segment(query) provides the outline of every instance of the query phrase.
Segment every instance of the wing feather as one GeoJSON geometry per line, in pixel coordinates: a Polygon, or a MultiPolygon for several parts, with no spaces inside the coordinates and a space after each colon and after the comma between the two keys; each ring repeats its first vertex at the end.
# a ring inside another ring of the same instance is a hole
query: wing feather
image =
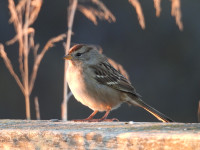
{"type": "Polygon", "coordinates": [[[136,91],[135,89],[127,79],[118,71],[110,64],[109,65],[108,61],[103,61],[105,62],[102,62],[97,65],[93,65],[89,66],[94,70],[95,75],[95,79],[100,83],[113,88],[117,90],[133,94],[136,96],[140,97],[140,95],[136,93],[136,91]]]}

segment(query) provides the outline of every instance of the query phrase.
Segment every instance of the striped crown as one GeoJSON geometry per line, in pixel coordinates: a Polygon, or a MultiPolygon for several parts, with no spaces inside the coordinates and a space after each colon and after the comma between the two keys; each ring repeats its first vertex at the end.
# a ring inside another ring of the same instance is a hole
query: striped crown
{"type": "Polygon", "coordinates": [[[83,44],[78,44],[74,45],[71,49],[70,47],[69,54],[71,54],[73,52],[78,50],[84,46],[86,45],[83,44]]]}

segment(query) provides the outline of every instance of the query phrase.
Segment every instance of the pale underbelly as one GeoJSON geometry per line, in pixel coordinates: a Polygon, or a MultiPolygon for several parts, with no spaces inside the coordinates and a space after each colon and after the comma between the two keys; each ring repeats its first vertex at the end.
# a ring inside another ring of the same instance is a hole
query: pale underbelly
{"type": "MultiPolygon", "coordinates": [[[[90,109],[95,110],[101,111],[105,111],[109,109],[114,109],[120,106],[121,103],[119,95],[116,91],[112,89],[108,90],[109,89],[105,90],[105,87],[94,87],[88,88],[86,85],[82,84],[77,85],[73,84],[74,83],[72,80],[69,82],[69,86],[75,98],[84,105],[89,107],[90,109]],[[84,85],[85,86],[80,86],[80,85],[84,85]],[[115,92],[117,93],[112,93],[115,92]]],[[[80,78],[79,81],[79,82],[83,82],[80,78]]]]}
{"type": "Polygon", "coordinates": [[[92,95],[91,92],[84,89],[75,89],[71,88],[73,89],[72,92],[77,100],[83,104],[84,105],[89,107],[90,109],[95,110],[101,111],[105,111],[109,109],[114,109],[120,106],[121,102],[119,99],[119,97],[115,98],[114,96],[110,95],[108,97],[108,93],[106,96],[103,94],[98,93],[98,95],[95,91],[92,95]]]}

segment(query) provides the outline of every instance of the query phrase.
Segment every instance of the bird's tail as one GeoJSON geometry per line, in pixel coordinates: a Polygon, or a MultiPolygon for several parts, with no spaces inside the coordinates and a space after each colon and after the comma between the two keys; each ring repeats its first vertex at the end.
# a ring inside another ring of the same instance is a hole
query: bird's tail
{"type": "Polygon", "coordinates": [[[133,100],[128,101],[128,103],[133,104],[131,105],[136,105],[144,109],[150,113],[154,116],[159,120],[163,122],[174,122],[174,121],[160,112],[147,104],[139,98],[137,96],[137,99],[134,95],[134,98],[131,96],[129,96],[133,98],[133,100]]]}

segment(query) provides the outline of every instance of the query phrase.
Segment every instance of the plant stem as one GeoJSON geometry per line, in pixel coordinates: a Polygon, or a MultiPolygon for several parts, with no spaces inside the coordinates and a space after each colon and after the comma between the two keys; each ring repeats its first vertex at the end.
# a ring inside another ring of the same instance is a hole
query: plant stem
{"type": "Polygon", "coordinates": [[[30,98],[28,94],[25,94],[25,98],[26,112],[26,119],[29,120],[31,119],[30,106],[30,98]]]}
{"type": "MultiPolygon", "coordinates": [[[[70,0],[69,2],[68,19],[68,24],[67,39],[65,47],[65,55],[69,54],[68,53],[68,51],[70,47],[72,31],[73,23],[76,10],[77,6],[77,0],[70,0]]],[[[67,61],[65,61],[64,66],[64,79],[63,96],[63,100],[61,110],[62,108],[61,112],[62,110],[61,114],[62,120],[66,121],[67,119],[67,94],[68,92],[66,75],[67,77],[67,69],[68,65],[67,61]]]]}
{"type": "MultiPolygon", "coordinates": [[[[28,32],[25,32],[24,37],[24,85],[25,93],[24,97],[25,95],[26,111],[26,117],[29,121],[31,119],[30,108],[30,100],[29,95],[30,97],[29,90],[29,76],[28,59],[29,49],[28,36],[28,32]]],[[[30,7],[31,0],[27,0],[26,7],[25,19],[24,30],[27,31],[28,31],[29,23],[30,7]]]]}
{"type": "Polygon", "coordinates": [[[38,97],[35,97],[34,101],[35,105],[36,117],[37,120],[40,120],[41,116],[40,118],[40,111],[39,106],[38,97]]]}

